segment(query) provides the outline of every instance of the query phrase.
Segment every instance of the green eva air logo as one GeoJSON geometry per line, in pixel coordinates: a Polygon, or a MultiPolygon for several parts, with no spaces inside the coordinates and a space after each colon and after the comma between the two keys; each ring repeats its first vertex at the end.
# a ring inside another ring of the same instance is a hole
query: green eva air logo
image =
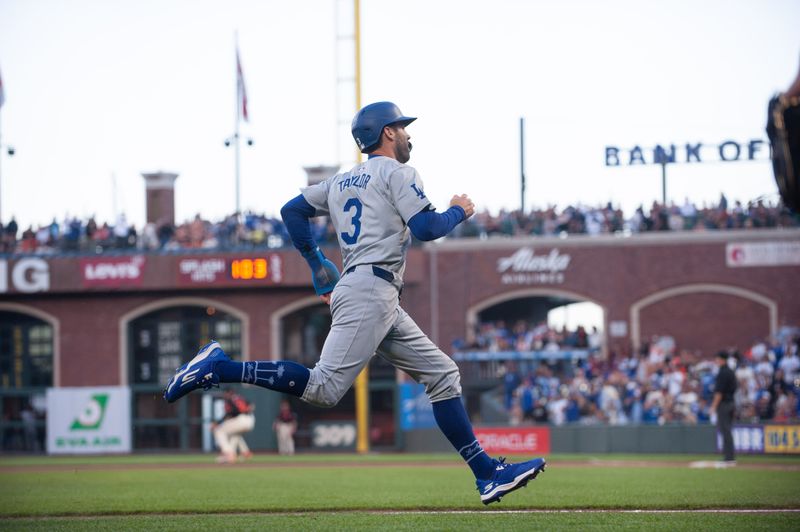
{"type": "Polygon", "coordinates": [[[86,406],[72,423],[70,430],[91,430],[99,428],[103,420],[108,400],[108,394],[97,394],[92,396],[86,406]]]}

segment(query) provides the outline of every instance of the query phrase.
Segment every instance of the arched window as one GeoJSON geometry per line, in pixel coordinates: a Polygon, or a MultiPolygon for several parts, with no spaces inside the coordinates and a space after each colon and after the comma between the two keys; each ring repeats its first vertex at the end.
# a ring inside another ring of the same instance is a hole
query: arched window
{"type": "Polygon", "coordinates": [[[199,449],[202,445],[202,394],[192,394],[173,404],[166,403],[161,396],[165,386],[177,368],[194,357],[200,347],[212,340],[217,340],[232,359],[240,360],[242,353],[242,323],[240,319],[213,306],[187,305],[177,305],[156,310],[135,318],[128,323],[128,342],[129,380],[133,396],[133,448],[138,449],[172,448],[199,449]]]}
{"type": "Polygon", "coordinates": [[[1,445],[3,450],[41,451],[44,447],[45,406],[44,401],[45,389],[53,385],[54,334],[52,325],[36,317],[14,311],[0,311],[0,407],[2,411],[0,422],[1,445]]]}
{"type": "MultiPolygon", "coordinates": [[[[285,359],[295,361],[309,368],[313,367],[319,359],[325,340],[329,332],[332,320],[330,309],[326,304],[312,304],[300,308],[283,316],[280,321],[280,356],[285,359]]],[[[371,447],[396,447],[398,443],[395,427],[396,408],[395,389],[396,370],[392,365],[379,356],[374,356],[369,364],[370,442],[371,447]]],[[[355,394],[352,387],[333,409],[321,409],[309,405],[293,397],[287,397],[294,412],[299,416],[299,430],[296,436],[298,446],[302,448],[311,446],[310,429],[312,423],[353,419],[355,410],[355,394]]]]}
{"type": "Polygon", "coordinates": [[[235,359],[240,359],[242,346],[241,339],[242,328],[240,320],[214,307],[179,306],[161,309],[144,315],[133,320],[129,325],[129,339],[132,348],[130,380],[132,384],[157,384],[164,387],[176,368],[192,358],[200,347],[212,340],[219,341],[228,356],[235,359]]]}

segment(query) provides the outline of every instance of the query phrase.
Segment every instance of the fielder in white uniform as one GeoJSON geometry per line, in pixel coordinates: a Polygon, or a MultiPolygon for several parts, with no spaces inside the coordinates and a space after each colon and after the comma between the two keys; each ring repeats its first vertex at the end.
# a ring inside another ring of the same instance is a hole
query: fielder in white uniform
{"type": "Polygon", "coordinates": [[[246,382],[301,397],[304,401],[323,407],[335,406],[350,387],[359,373],[376,353],[424,385],[440,429],[473,471],[482,502],[488,504],[521,487],[545,469],[545,461],[539,458],[514,465],[489,457],[475,437],[461,399],[459,367],[430,341],[399,304],[405,261],[411,233],[423,241],[442,237],[474,213],[474,204],[465,194],[452,197],[448,211],[437,214],[424,194],[423,183],[415,169],[405,164],[410,159],[411,143],[405,127],[416,119],[404,116],[392,102],[378,102],[362,108],[353,119],[352,132],[358,146],[370,159],[346,172],[330,177],[319,184],[302,189],[302,194],[288,202],[280,211],[295,246],[310,265],[315,292],[331,306],[332,324],[317,365],[311,370],[291,361],[231,361],[215,341],[203,348],[193,360],[178,369],[165,390],[165,398],[171,403],[197,387],[207,389],[221,382],[246,382]],[[324,256],[311,237],[309,218],[329,215],[336,230],[343,258],[343,274],[324,256]]]}

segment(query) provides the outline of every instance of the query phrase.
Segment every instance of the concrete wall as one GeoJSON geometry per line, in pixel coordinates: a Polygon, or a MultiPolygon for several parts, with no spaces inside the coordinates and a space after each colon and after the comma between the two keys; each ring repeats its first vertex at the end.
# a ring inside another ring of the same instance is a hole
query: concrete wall
{"type": "MultiPolygon", "coordinates": [[[[662,426],[640,425],[642,426],[585,426],[551,427],[551,452],[556,453],[682,453],[705,454],[716,452],[716,428],[712,426],[682,426],[678,425],[662,426]]],[[[404,432],[404,452],[448,452],[453,450],[451,445],[437,429],[404,432]]]]}

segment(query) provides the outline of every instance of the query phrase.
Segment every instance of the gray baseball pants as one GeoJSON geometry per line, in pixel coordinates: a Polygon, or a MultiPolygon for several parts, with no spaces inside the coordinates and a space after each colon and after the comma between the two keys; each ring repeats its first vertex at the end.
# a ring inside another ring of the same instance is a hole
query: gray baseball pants
{"type": "Polygon", "coordinates": [[[460,375],[456,363],[435,345],[399,305],[399,290],[403,283],[398,279],[390,282],[373,274],[371,265],[362,265],[343,275],[332,293],[331,306],[333,321],[319,360],[310,373],[308,384],[301,398],[308,403],[322,407],[331,407],[337,404],[372,357],[377,354],[424,385],[429,399],[434,402],[461,396],[460,375]]]}

